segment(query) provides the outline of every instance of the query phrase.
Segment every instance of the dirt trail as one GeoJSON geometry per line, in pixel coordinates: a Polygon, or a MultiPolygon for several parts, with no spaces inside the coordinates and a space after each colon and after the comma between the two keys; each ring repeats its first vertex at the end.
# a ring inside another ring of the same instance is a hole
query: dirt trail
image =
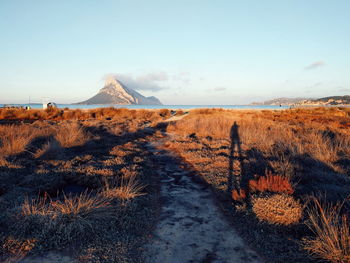
{"type": "Polygon", "coordinates": [[[204,262],[202,263],[217,262],[223,263],[230,262],[251,262],[253,263],[262,262],[255,253],[246,246],[226,219],[215,205],[212,195],[211,190],[206,187],[190,179],[194,176],[180,167],[181,165],[175,157],[164,151],[158,150],[151,144],[148,149],[155,153],[155,160],[159,165],[158,172],[161,177],[161,190],[162,210],[159,222],[154,232],[154,235],[150,243],[146,247],[146,257],[145,262],[154,263],[161,263],[165,262],[169,263],[204,262]]]}
{"type": "Polygon", "coordinates": [[[187,113],[185,113],[181,115],[173,115],[173,116],[169,118],[164,121],[165,123],[167,122],[171,122],[178,121],[182,119],[189,114],[187,113]]]}

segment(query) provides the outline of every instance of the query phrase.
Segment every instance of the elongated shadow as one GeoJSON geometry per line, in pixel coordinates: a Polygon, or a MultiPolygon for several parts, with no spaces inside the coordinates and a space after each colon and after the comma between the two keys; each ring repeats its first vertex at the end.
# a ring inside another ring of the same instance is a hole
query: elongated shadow
{"type": "Polygon", "coordinates": [[[234,189],[239,193],[243,190],[247,195],[248,185],[249,180],[244,164],[244,157],[242,153],[241,144],[242,144],[239,133],[239,125],[235,121],[231,128],[230,133],[230,137],[231,141],[229,159],[228,177],[227,184],[227,190],[230,195],[234,189]]]}

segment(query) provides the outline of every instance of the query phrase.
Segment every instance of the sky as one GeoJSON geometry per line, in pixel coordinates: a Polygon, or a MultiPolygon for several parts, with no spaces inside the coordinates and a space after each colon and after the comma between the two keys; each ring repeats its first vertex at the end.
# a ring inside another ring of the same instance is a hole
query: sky
{"type": "Polygon", "coordinates": [[[41,102],[43,97],[59,103],[72,103],[86,100],[94,95],[103,87],[106,76],[115,75],[128,86],[147,96],[156,96],[165,104],[180,104],[219,105],[244,104],[279,97],[319,97],[350,94],[350,0],[247,0],[243,1],[227,0],[123,0],[62,0],[58,1],[42,0],[0,0],[0,103],[27,103],[29,99],[33,102],[41,102]]]}

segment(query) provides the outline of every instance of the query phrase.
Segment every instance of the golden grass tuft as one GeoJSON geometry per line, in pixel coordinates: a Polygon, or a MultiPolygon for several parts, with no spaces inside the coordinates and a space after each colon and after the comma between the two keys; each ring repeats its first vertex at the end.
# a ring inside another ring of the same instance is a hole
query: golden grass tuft
{"type": "Polygon", "coordinates": [[[39,239],[40,243],[44,241],[52,245],[60,245],[82,238],[90,238],[91,232],[99,231],[100,225],[115,219],[116,217],[116,208],[112,206],[109,199],[99,194],[93,195],[85,192],[77,196],[63,196],[63,199],[54,201],[46,196],[30,200],[26,199],[22,206],[16,231],[22,236],[26,233],[30,233],[39,239]]]}
{"type": "Polygon", "coordinates": [[[30,200],[26,198],[21,208],[22,216],[33,216],[37,215],[46,216],[52,220],[59,218],[68,218],[71,220],[86,219],[90,219],[103,217],[111,213],[111,206],[108,199],[100,195],[92,195],[86,192],[85,192],[77,196],[64,196],[63,200],[52,201],[47,195],[30,200]]]}
{"type": "Polygon", "coordinates": [[[18,154],[24,152],[30,144],[35,138],[42,137],[46,137],[55,133],[55,129],[47,125],[27,124],[21,124],[19,125],[0,125],[0,159],[3,159],[9,156],[18,154]]]}
{"type": "Polygon", "coordinates": [[[31,127],[25,125],[21,126],[9,125],[0,126],[0,156],[7,157],[5,156],[14,155],[23,152],[32,139],[34,138],[36,134],[31,127]]]}
{"type": "Polygon", "coordinates": [[[36,199],[28,199],[28,196],[24,201],[24,202],[21,207],[21,213],[24,216],[43,215],[45,215],[44,216],[52,213],[52,211],[48,209],[48,203],[47,205],[48,197],[46,194],[44,197],[40,197],[40,196],[36,199]]]}
{"type": "Polygon", "coordinates": [[[144,189],[145,186],[140,184],[135,178],[135,176],[131,176],[126,178],[123,177],[120,182],[120,184],[116,187],[111,187],[107,184],[102,194],[105,197],[111,199],[117,198],[123,201],[127,201],[134,198],[145,194],[145,193],[140,192],[144,189]]]}
{"type": "Polygon", "coordinates": [[[85,219],[95,219],[102,218],[112,213],[112,207],[109,202],[109,200],[100,195],[96,195],[94,196],[85,192],[77,196],[65,196],[63,201],[58,201],[50,202],[51,208],[55,215],[56,216],[63,216],[72,220],[85,219]]]}
{"type": "Polygon", "coordinates": [[[90,139],[90,136],[85,130],[79,123],[74,122],[72,123],[64,123],[60,125],[56,134],[55,137],[62,147],[66,148],[71,147],[83,145],[85,143],[90,139]]]}
{"type": "Polygon", "coordinates": [[[304,248],[311,253],[322,259],[335,263],[350,263],[350,227],[349,220],[345,215],[341,215],[340,211],[342,206],[338,204],[334,207],[329,205],[322,205],[316,198],[312,198],[313,204],[307,211],[307,214],[309,218],[307,225],[314,233],[315,237],[304,240],[304,248]]]}
{"type": "Polygon", "coordinates": [[[300,203],[291,196],[286,195],[282,194],[276,194],[270,197],[252,197],[252,209],[255,214],[260,221],[265,221],[271,224],[284,225],[291,225],[299,222],[302,216],[303,209],[300,203]]]}
{"type": "Polygon", "coordinates": [[[9,237],[4,241],[3,245],[3,249],[4,249],[10,253],[20,257],[25,255],[34,248],[37,242],[37,240],[35,239],[25,239],[23,240],[17,239],[13,237],[9,237]]]}

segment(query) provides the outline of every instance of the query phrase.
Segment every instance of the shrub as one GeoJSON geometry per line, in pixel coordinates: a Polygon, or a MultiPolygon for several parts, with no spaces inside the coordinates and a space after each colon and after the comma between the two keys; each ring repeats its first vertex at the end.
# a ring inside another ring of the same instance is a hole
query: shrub
{"type": "Polygon", "coordinates": [[[312,230],[315,235],[315,238],[309,238],[304,241],[304,248],[311,253],[323,259],[336,263],[350,263],[350,225],[348,219],[345,215],[341,215],[340,211],[342,206],[338,204],[334,207],[327,205],[323,205],[315,198],[313,198],[313,206],[310,206],[307,212],[309,219],[306,224],[312,230]]]}
{"type": "Polygon", "coordinates": [[[80,124],[79,124],[75,122],[73,123],[65,123],[61,125],[60,126],[55,137],[62,147],[68,148],[69,147],[79,146],[82,145],[89,140],[89,135],[80,124]]]}
{"type": "Polygon", "coordinates": [[[26,150],[28,146],[30,146],[32,140],[38,137],[51,135],[55,131],[50,126],[42,125],[34,125],[23,124],[19,125],[8,125],[0,126],[0,158],[4,159],[6,157],[12,155],[18,154],[26,150]]]}
{"type": "Polygon", "coordinates": [[[249,183],[249,188],[251,192],[263,192],[267,191],[271,192],[280,193],[293,194],[294,190],[288,178],[280,176],[281,175],[274,175],[270,172],[269,172],[264,176],[263,176],[256,180],[250,180],[249,183]]]}
{"type": "Polygon", "coordinates": [[[92,195],[85,192],[78,196],[64,196],[62,200],[53,201],[46,196],[30,200],[27,198],[21,207],[21,211],[19,219],[16,225],[16,229],[17,235],[24,236],[29,235],[37,240],[45,246],[59,246],[77,238],[89,238],[90,233],[98,230],[104,222],[109,222],[116,217],[116,209],[110,204],[109,199],[101,195],[92,195]]]}
{"type": "Polygon", "coordinates": [[[0,155],[5,156],[17,154],[23,152],[26,148],[29,143],[35,135],[33,130],[28,126],[20,125],[22,126],[8,125],[6,126],[0,126],[0,137],[1,141],[0,146],[0,155]]]}
{"type": "Polygon", "coordinates": [[[265,221],[271,224],[284,225],[290,225],[296,223],[301,219],[303,210],[301,204],[292,197],[284,194],[276,194],[269,197],[253,197],[252,199],[253,211],[257,217],[260,221],[265,221]]]}

